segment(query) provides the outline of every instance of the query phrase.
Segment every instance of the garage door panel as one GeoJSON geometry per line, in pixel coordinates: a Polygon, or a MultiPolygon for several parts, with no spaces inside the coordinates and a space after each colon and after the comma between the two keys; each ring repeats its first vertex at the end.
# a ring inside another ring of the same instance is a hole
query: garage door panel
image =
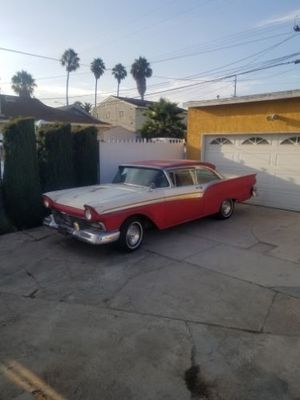
{"type": "Polygon", "coordinates": [[[278,169],[279,168],[285,168],[300,171],[300,149],[298,153],[294,152],[281,154],[277,154],[275,162],[278,169]]]}
{"type": "Polygon", "coordinates": [[[257,168],[268,168],[270,167],[271,159],[271,154],[269,153],[257,153],[253,154],[249,153],[245,153],[244,151],[239,153],[239,159],[240,163],[244,164],[250,167],[257,168]]]}
{"type": "Polygon", "coordinates": [[[233,145],[210,145],[211,137],[205,141],[205,148],[204,159],[215,164],[218,170],[226,176],[231,176],[252,173],[256,173],[257,177],[258,197],[250,199],[250,203],[293,210],[300,211],[300,143],[296,142],[288,145],[282,145],[282,142],[289,136],[285,135],[260,135],[264,140],[264,144],[260,144],[259,140],[255,141],[246,139],[253,138],[253,135],[226,135],[226,137],[233,145]],[[243,144],[245,141],[251,144],[243,144]]]}
{"type": "MultiPolygon", "coordinates": [[[[300,175],[291,175],[275,174],[275,178],[277,178],[280,183],[279,184],[280,188],[281,187],[284,185],[291,184],[297,187],[298,185],[300,188],[300,175]]],[[[300,202],[300,199],[299,200],[300,202]]]]}

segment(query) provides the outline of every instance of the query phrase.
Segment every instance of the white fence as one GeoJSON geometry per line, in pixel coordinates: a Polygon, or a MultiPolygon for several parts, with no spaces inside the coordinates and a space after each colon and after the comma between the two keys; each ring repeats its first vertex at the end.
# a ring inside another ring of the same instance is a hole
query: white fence
{"type": "Polygon", "coordinates": [[[100,183],[110,183],[112,180],[117,170],[118,165],[135,161],[150,160],[181,159],[185,159],[185,145],[183,140],[179,139],[171,139],[153,142],[140,139],[135,140],[115,140],[99,142],[100,172],[100,183]]]}

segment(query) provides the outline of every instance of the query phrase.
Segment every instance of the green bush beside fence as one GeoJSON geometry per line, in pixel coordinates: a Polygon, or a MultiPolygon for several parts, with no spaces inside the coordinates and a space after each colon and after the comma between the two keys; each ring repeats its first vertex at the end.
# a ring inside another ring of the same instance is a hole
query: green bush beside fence
{"type": "Polygon", "coordinates": [[[76,185],[79,186],[84,186],[96,184],[98,181],[99,153],[97,138],[97,129],[94,127],[87,127],[85,128],[81,128],[77,130],[73,133],[74,155],[74,162],[76,185]]]}
{"type": "Polygon", "coordinates": [[[44,215],[41,199],[41,193],[44,192],[69,188],[76,186],[83,186],[97,184],[98,180],[99,158],[99,151],[97,139],[97,129],[93,127],[79,128],[72,133],[70,124],[59,124],[47,125],[35,132],[34,119],[18,119],[8,124],[4,129],[4,143],[5,161],[2,188],[0,179],[0,234],[12,231],[16,228],[21,229],[36,226],[40,224],[44,215]]]}
{"type": "Polygon", "coordinates": [[[41,190],[36,149],[36,139],[33,119],[20,119],[12,122],[4,128],[3,142],[5,155],[5,165],[3,177],[3,190],[5,210],[9,218],[17,228],[27,228],[36,226],[40,224],[43,215],[43,211],[41,199],[41,190]]]}
{"type": "Polygon", "coordinates": [[[13,226],[9,220],[6,214],[4,206],[3,193],[3,189],[1,183],[0,186],[0,235],[3,234],[7,233],[12,232],[15,230],[13,226]]]}
{"type": "Polygon", "coordinates": [[[42,187],[43,192],[57,190],[74,187],[76,185],[74,165],[73,140],[70,124],[59,124],[55,125],[48,125],[40,129],[37,134],[38,136],[38,154],[42,187]]]}

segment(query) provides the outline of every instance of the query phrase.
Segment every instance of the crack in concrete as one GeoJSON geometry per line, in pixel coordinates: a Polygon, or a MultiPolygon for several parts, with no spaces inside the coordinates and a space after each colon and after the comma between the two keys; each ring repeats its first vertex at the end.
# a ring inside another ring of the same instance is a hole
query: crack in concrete
{"type": "Polygon", "coordinates": [[[130,277],[127,278],[125,282],[116,289],[112,295],[102,301],[107,305],[107,308],[111,308],[112,309],[110,306],[110,304],[114,299],[128,284],[131,280],[135,280],[134,279],[143,275],[145,275],[152,272],[156,272],[161,270],[166,267],[164,266],[162,266],[157,268],[145,271],[139,271],[130,277]]]}
{"type": "Polygon", "coordinates": [[[37,293],[39,290],[40,289],[36,289],[32,291],[29,295],[25,295],[24,297],[27,297],[33,299],[35,298],[37,293]]]}
{"type": "Polygon", "coordinates": [[[43,240],[53,235],[54,234],[50,232],[46,233],[41,237],[36,238],[36,237],[29,232],[28,232],[25,230],[23,230],[22,233],[23,234],[27,237],[31,239],[32,239],[33,242],[38,242],[43,240]]]}
{"type": "MultiPolygon", "coordinates": [[[[300,334],[278,334],[270,332],[262,332],[260,327],[259,330],[226,325],[204,321],[200,321],[187,319],[187,320],[180,318],[172,317],[159,314],[149,313],[142,312],[113,307],[101,307],[101,304],[93,305],[95,304],[73,303],[63,302],[63,303],[71,306],[75,304],[75,305],[83,307],[91,307],[99,310],[99,308],[103,310],[123,313],[125,314],[140,315],[140,316],[156,318],[171,321],[179,322],[185,324],[192,324],[235,331],[259,335],[263,334],[264,335],[287,337],[294,337],[299,338],[300,334]]],[[[53,300],[37,298],[31,298],[27,297],[28,300],[33,301],[41,301],[43,302],[59,304],[59,300],[53,300]]],[[[21,296],[13,293],[4,292],[0,292],[0,294],[6,294],[12,296],[19,297],[21,296]]]]}
{"type": "MultiPolygon", "coordinates": [[[[233,275],[228,274],[223,272],[206,267],[202,265],[197,264],[193,264],[193,263],[185,259],[186,260],[176,260],[168,256],[162,256],[167,259],[173,261],[177,261],[175,262],[179,263],[184,261],[187,264],[196,268],[201,268],[205,270],[210,272],[212,274],[216,274],[242,282],[259,287],[263,289],[271,291],[271,292],[275,292],[275,290],[270,285],[270,287],[248,280],[242,279],[233,275]]],[[[161,256],[159,253],[152,251],[153,254],[161,256]]]]}
{"type": "Polygon", "coordinates": [[[34,275],[35,274],[33,274],[26,269],[27,268],[22,267],[23,270],[26,274],[28,276],[34,281],[39,288],[43,288],[39,281],[38,281],[34,275]]]}
{"type": "Polygon", "coordinates": [[[269,307],[264,318],[260,331],[262,333],[264,332],[264,328],[268,318],[270,314],[274,303],[278,294],[278,292],[275,292],[275,294],[273,296],[269,307]]]}

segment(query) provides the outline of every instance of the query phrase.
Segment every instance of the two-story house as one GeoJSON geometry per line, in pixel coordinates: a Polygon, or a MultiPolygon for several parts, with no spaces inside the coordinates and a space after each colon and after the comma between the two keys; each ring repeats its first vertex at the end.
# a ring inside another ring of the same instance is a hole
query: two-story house
{"type": "Polygon", "coordinates": [[[142,127],[145,120],[144,111],[153,103],[150,101],[123,97],[109,96],[109,97],[96,106],[96,107],[93,111],[93,115],[97,118],[114,126],[122,127],[130,132],[137,133],[142,127]]]}
{"type": "MultiPolygon", "coordinates": [[[[95,107],[93,111],[93,115],[100,120],[110,124],[114,127],[111,131],[111,136],[115,136],[118,138],[127,138],[140,137],[139,133],[144,123],[146,118],[144,114],[147,108],[155,102],[133,98],[110,96],[95,107]]],[[[186,111],[182,109],[183,117],[186,118],[186,111]]]]}

